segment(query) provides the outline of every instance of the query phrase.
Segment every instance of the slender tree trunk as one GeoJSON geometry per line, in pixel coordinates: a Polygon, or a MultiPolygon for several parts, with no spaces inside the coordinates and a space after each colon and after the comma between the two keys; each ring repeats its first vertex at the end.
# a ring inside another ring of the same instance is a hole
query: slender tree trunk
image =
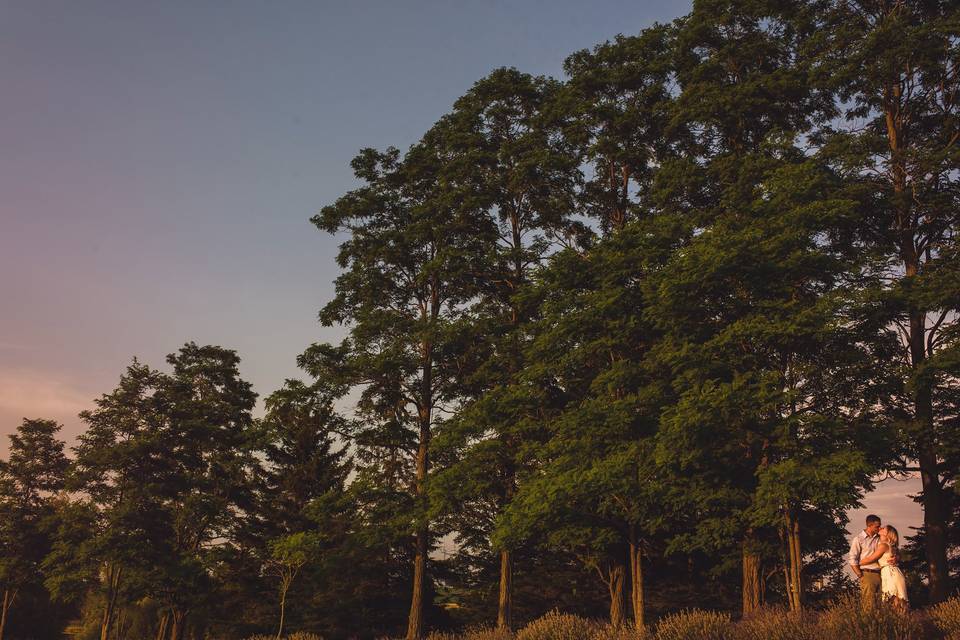
{"type": "Polygon", "coordinates": [[[117,619],[117,623],[115,626],[115,640],[124,640],[127,630],[125,610],[120,608],[117,619]]]}
{"type": "Polygon", "coordinates": [[[644,593],[642,559],[642,548],[636,537],[633,526],[631,524],[630,559],[631,585],[631,604],[632,612],[634,617],[635,627],[639,630],[643,629],[645,625],[644,606],[644,593]]]}
{"type": "Polygon", "coordinates": [[[760,609],[762,596],[761,589],[761,578],[760,573],[761,559],[755,548],[752,534],[748,534],[747,538],[743,541],[742,554],[742,612],[745,617],[760,609]]]}
{"type": "Polygon", "coordinates": [[[119,588],[122,575],[122,566],[115,567],[111,564],[107,574],[108,591],[107,602],[104,611],[101,624],[101,640],[109,640],[109,636],[112,629],[113,619],[119,592],[119,588]]]}
{"type": "Polygon", "coordinates": [[[799,521],[789,509],[785,512],[784,521],[784,527],[786,535],[788,563],[786,563],[787,587],[790,609],[798,612],[802,607],[802,584],[801,580],[802,570],[802,555],[800,549],[799,521]]]}
{"type": "Polygon", "coordinates": [[[419,414],[419,443],[416,461],[416,490],[418,509],[417,517],[420,522],[416,531],[416,550],[413,585],[406,640],[419,640],[423,634],[424,589],[426,578],[426,566],[429,549],[429,527],[425,520],[426,481],[429,468],[429,447],[431,434],[432,364],[432,346],[428,343],[423,343],[422,350],[421,408],[419,414]]]}
{"type": "Polygon", "coordinates": [[[188,612],[185,610],[174,608],[172,611],[171,629],[170,640],[183,640],[188,612]]]}
{"type": "MultiPolygon", "coordinates": [[[[918,458],[922,487],[921,495],[924,512],[925,549],[927,558],[929,598],[933,604],[947,599],[949,588],[949,572],[947,554],[947,516],[945,491],[941,480],[936,445],[933,436],[932,382],[922,377],[916,381],[915,406],[915,419],[918,432],[918,458]]],[[[911,318],[911,354],[915,371],[925,359],[924,332],[924,317],[911,318]]]]}
{"type": "Polygon", "coordinates": [[[280,613],[278,629],[276,638],[279,640],[282,638],[282,634],[285,616],[285,603],[288,587],[290,585],[284,584],[281,589],[280,608],[280,613]]]}
{"type": "Polygon", "coordinates": [[[414,569],[414,579],[412,599],[408,622],[406,640],[417,640],[422,637],[423,629],[424,589],[428,544],[427,531],[423,528],[416,533],[416,553],[414,569]]]}
{"type": "Polygon", "coordinates": [[[512,628],[512,563],[513,561],[512,552],[508,550],[500,550],[500,573],[498,607],[497,628],[509,630],[512,628]]]}
{"type": "Polygon", "coordinates": [[[170,619],[170,611],[164,611],[161,616],[158,627],[157,635],[156,636],[156,640],[165,640],[170,619]]]}
{"type": "Polygon", "coordinates": [[[3,640],[9,612],[17,595],[18,589],[10,589],[8,588],[4,590],[2,607],[2,611],[0,611],[0,640],[3,640]]]}
{"type": "Polygon", "coordinates": [[[610,598],[610,625],[615,628],[620,628],[624,626],[626,618],[625,603],[625,568],[622,562],[616,562],[610,569],[607,579],[610,598]]]}

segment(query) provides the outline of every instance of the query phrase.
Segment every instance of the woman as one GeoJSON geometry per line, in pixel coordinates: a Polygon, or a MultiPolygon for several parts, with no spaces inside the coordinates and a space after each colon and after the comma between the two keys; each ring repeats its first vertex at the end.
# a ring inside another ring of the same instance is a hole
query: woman
{"type": "Polygon", "coordinates": [[[891,559],[895,557],[899,559],[899,536],[895,527],[888,525],[880,528],[879,532],[880,540],[875,553],[861,560],[861,564],[867,564],[877,561],[881,568],[881,592],[886,599],[893,599],[895,606],[906,608],[908,603],[905,578],[899,567],[891,563],[891,559]]]}

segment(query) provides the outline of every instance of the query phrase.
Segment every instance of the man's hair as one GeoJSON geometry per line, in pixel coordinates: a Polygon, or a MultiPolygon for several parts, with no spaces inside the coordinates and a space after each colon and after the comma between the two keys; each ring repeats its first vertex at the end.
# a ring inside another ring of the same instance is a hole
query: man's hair
{"type": "Polygon", "coordinates": [[[871,514],[866,517],[866,525],[869,526],[872,524],[880,524],[881,520],[879,516],[871,514]]]}

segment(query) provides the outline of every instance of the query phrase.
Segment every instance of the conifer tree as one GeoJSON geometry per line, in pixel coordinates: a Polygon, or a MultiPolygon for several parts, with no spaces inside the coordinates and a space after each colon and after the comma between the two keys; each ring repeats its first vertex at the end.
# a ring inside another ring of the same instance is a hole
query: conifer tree
{"type": "Polygon", "coordinates": [[[53,420],[25,419],[10,437],[8,460],[0,461],[0,588],[3,592],[0,608],[0,640],[3,639],[10,613],[23,589],[42,580],[41,562],[48,552],[50,542],[44,521],[52,515],[51,496],[63,488],[68,462],[64,454],[64,443],[55,437],[62,427],[53,420]]]}

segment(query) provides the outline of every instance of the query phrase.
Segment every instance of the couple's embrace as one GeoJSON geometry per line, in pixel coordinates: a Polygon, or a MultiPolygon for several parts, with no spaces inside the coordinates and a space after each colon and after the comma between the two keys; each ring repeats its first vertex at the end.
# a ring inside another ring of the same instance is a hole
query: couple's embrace
{"type": "Polygon", "coordinates": [[[905,577],[899,567],[899,538],[897,530],[891,525],[881,526],[881,519],[874,514],[866,517],[865,529],[852,539],[848,560],[852,570],[859,579],[861,593],[865,602],[871,602],[879,596],[897,606],[905,608],[908,604],[905,577]]]}

